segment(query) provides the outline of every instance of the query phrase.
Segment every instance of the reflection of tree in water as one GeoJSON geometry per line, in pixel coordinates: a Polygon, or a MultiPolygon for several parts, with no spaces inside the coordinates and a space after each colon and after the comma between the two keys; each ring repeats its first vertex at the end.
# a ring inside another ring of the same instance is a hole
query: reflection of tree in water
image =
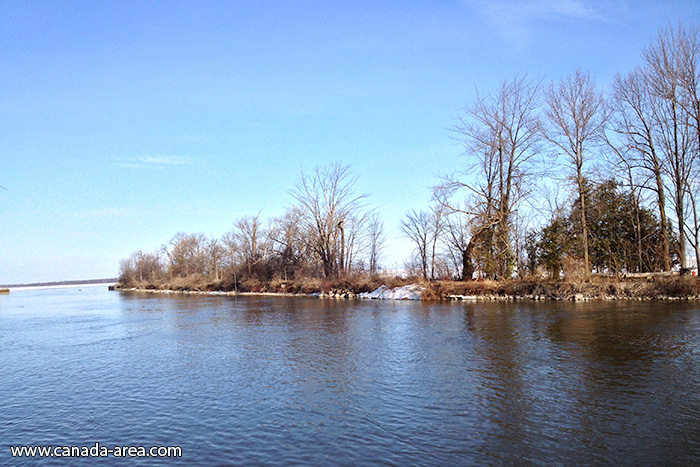
{"type": "Polygon", "coordinates": [[[547,453],[543,448],[548,444],[540,442],[551,437],[551,432],[543,423],[543,408],[547,406],[550,395],[540,390],[538,383],[542,381],[543,359],[538,330],[537,315],[529,313],[512,303],[500,302],[465,306],[465,326],[474,341],[474,357],[477,361],[473,368],[477,378],[479,404],[482,409],[482,444],[480,448],[486,455],[512,461],[514,453],[525,462],[547,459],[547,453]]]}
{"type": "Polygon", "coordinates": [[[679,355],[686,352],[683,348],[688,344],[683,335],[687,332],[679,305],[660,302],[648,303],[606,303],[602,311],[600,304],[591,303],[578,306],[569,316],[563,332],[567,340],[578,347],[580,356],[577,364],[581,366],[582,384],[578,387],[576,396],[580,401],[578,412],[582,429],[589,441],[602,450],[614,450],[645,461],[668,458],[669,453],[678,453],[684,449],[680,444],[687,436],[658,436],[659,430],[669,434],[677,432],[678,397],[683,391],[685,375],[677,368],[679,355]],[[630,438],[638,441],[630,444],[630,438]]]}
{"type": "MultiPolygon", "coordinates": [[[[475,340],[474,359],[485,428],[485,436],[481,449],[488,452],[520,453],[523,459],[544,460],[555,453],[568,459],[608,461],[626,456],[630,459],[670,459],[669,454],[687,454],[691,447],[688,435],[678,430],[698,431],[699,409],[692,409],[691,423],[679,429],[677,423],[683,403],[679,404],[684,387],[698,387],[698,366],[689,359],[688,338],[697,345],[697,336],[688,335],[688,320],[696,315],[665,303],[594,303],[576,304],[559,302],[518,304],[502,303],[466,304],[464,316],[465,334],[475,340]],[[659,428],[678,435],[658,436],[659,428]],[[682,374],[681,368],[690,369],[690,373],[682,374]],[[637,440],[645,440],[642,447],[637,440]]],[[[690,395],[698,407],[698,396],[690,395]]]]}

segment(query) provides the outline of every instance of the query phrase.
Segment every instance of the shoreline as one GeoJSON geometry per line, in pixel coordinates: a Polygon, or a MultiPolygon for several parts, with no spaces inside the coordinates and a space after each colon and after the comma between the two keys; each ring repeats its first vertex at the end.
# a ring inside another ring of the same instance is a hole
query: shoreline
{"type": "Polygon", "coordinates": [[[109,290],[170,294],[216,296],[233,296],[303,297],[327,299],[390,300],[410,300],[456,302],[497,301],[571,301],[578,302],[603,301],[700,301],[700,279],[693,277],[676,277],[647,281],[612,279],[599,279],[587,282],[542,281],[531,280],[455,282],[451,281],[417,282],[395,287],[383,285],[371,291],[346,288],[333,288],[308,292],[256,291],[193,290],[182,288],[177,289],[148,287],[126,287],[116,284],[109,287],[109,290]]]}
{"type": "Polygon", "coordinates": [[[15,286],[5,287],[12,292],[17,292],[35,290],[62,289],[77,288],[98,287],[107,285],[110,286],[115,284],[107,282],[99,283],[95,283],[90,282],[86,283],[71,284],[55,285],[37,285],[15,286]]]}
{"type": "Polygon", "coordinates": [[[229,296],[233,297],[242,296],[264,296],[287,297],[314,297],[319,295],[312,293],[308,294],[304,293],[264,292],[248,292],[226,291],[207,290],[203,291],[197,290],[185,290],[161,289],[130,287],[110,286],[109,291],[126,292],[153,293],[160,294],[198,295],[213,296],[229,296]]]}

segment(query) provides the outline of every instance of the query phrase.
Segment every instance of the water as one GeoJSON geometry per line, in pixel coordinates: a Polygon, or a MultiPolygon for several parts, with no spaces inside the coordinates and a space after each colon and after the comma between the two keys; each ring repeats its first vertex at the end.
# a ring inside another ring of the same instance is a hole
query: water
{"type": "Polygon", "coordinates": [[[479,303],[457,304],[324,300],[301,298],[172,296],[109,292],[103,287],[16,291],[0,298],[0,465],[463,465],[542,464],[697,465],[700,461],[700,306],[696,303],[479,303]],[[182,458],[40,458],[10,458],[10,445],[92,446],[97,442],[102,446],[182,446],[182,458]]]}

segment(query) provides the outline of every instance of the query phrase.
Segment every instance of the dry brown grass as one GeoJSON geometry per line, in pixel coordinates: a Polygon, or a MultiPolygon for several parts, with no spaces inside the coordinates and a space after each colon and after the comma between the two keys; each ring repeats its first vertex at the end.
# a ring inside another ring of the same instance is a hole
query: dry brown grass
{"type": "Polygon", "coordinates": [[[423,299],[428,300],[443,299],[451,295],[503,297],[545,298],[550,299],[570,300],[574,298],[603,299],[607,298],[622,299],[683,298],[700,297],[700,279],[696,277],[663,277],[644,281],[592,276],[587,280],[542,280],[528,279],[504,281],[472,281],[464,282],[446,281],[425,283],[426,288],[423,293],[423,299]]]}
{"type": "MultiPolygon", "coordinates": [[[[587,279],[567,280],[552,280],[526,279],[503,281],[446,281],[424,282],[423,300],[441,300],[453,295],[491,297],[512,297],[569,300],[575,298],[602,299],[645,299],[690,298],[700,297],[700,278],[691,276],[677,277],[658,277],[648,280],[630,279],[592,276],[587,279]]],[[[187,291],[212,291],[269,292],[295,294],[310,294],[322,292],[359,293],[373,291],[383,285],[394,288],[418,282],[415,278],[402,278],[394,276],[367,276],[358,274],[332,280],[309,277],[284,280],[261,281],[255,278],[236,282],[232,277],[217,281],[208,276],[194,275],[166,280],[132,282],[121,286],[148,289],[187,291]]]]}

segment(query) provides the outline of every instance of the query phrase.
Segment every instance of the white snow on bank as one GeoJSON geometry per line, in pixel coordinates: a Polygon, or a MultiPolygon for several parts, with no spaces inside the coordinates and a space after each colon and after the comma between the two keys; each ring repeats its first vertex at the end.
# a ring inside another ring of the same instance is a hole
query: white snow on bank
{"type": "Polygon", "coordinates": [[[419,284],[413,284],[405,286],[391,289],[383,285],[374,291],[372,292],[367,292],[358,294],[358,297],[364,299],[400,300],[420,300],[423,288],[423,286],[419,284]]]}

